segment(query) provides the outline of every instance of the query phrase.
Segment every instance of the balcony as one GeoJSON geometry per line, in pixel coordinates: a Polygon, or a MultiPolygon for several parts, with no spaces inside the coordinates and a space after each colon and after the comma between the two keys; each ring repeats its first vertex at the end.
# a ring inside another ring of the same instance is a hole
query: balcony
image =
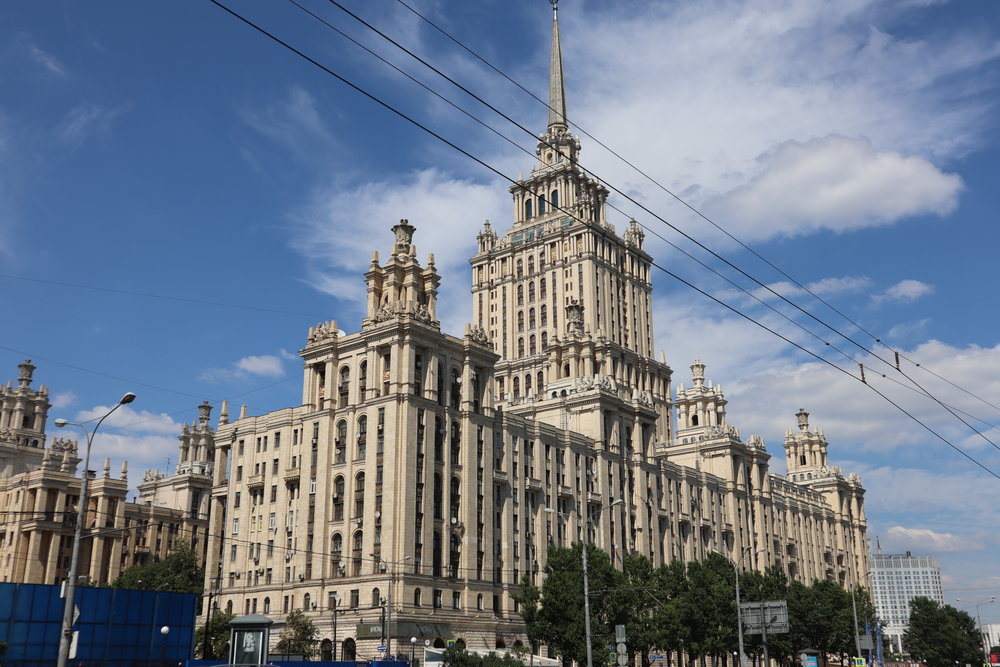
{"type": "Polygon", "coordinates": [[[247,480],[247,484],[248,488],[263,488],[265,480],[265,474],[255,474],[249,476],[247,480]]]}
{"type": "Polygon", "coordinates": [[[286,482],[292,482],[300,480],[300,467],[295,467],[293,468],[285,468],[283,478],[286,482]]]}
{"type": "Polygon", "coordinates": [[[560,484],[557,488],[557,492],[559,497],[565,498],[569,498],[573,497],[573,491],[571,487],[566,485],[560,484]]]}
{"type": "Polygon", "coordinates": [[[542,485],[541,480],[536,478],[530,477],[525,477],[525,487],[526,491],[538,492],[542,492],[542,485]]]}
{"type": "Polygon", "coordinates": [[[592,504],[600,505],[603,501],[603,497],[600,492],[592,491],[587,492],[587,503],[592,504]]]}
{"type": "Polygon", "coordinates": [[[498,470],[494,470],[493,475],[494,483],[498,485],[503,485],[508,483],[508,475],[506,471],[498,470]]]}

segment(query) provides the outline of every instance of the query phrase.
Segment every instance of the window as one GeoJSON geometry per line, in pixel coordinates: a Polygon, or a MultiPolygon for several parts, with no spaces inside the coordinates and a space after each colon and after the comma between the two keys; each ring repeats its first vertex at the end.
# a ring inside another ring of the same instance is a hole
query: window
{"type": "Polygon", "coordinates": [[[243,469],[242,465],[237,467],[236,476],[236,481],[241,481],[242,479],[242,475],[243,469]]]}
{"type": "Polygon", "coordinates": [[[516,262],[516,278],[523,278],[523,260],[519,258],[516,262]]]}
{"type": "Polygon", "coordinates": [[[355,609],[359,608],[360,600],[360,589],[352,589],[350,592],[350,608],[355,609]]]}
{"type": "Polygon", "coordinates": [[[420,587],[414,590],[414,594],[413,603],[414,607],[422,607],[421,591],[420,587]]]}
{"type": "Polygon", "coordinates": [[[239,531],[239,518],[235,518],[233,519],[232,528],[232,533],[236,535],[239,531]]]}
{"type": "Polygon", "coordinates": [[[336,428],[335,445],[335,458],[334,462],[337,464],[342,464],[346,462],[347,423],[347,420],[340,420],[337,424],[336,428]]]}
{"type": "Polygon", "coordinates": [[[533,217],[532,204],[532,199],[526,199],[524,206],[525,214],[525,218],[529,219],[533,217]]]}
{"type": "Polygon", "coordinates": [[[546,209],[546,202],[545,197],[546,196],[542,195],[538,197],[538,214],[541,215],[545,213],[546,209]]]}
{"type": "Polygon", "coordinates": [[[379,588],[376,587],[372,589],[371,598],[371,607],[381,607],[381,597],[379,588]]]}
{"type": "Polygon", "coordinates": [[[364,508],[365,476],[365,472],[359,472],[355,479],[355,485],[354,498],[355,502],[354,513],[354,518],[363,518],[364,514],[364,508]]]}
{"type": "Polygon", "coordinates": [[[333,502],[333,521],[342,521],[344,518],[344,507],[345,481],[343,476],[337,476],[334,481],[333,502]]]}
{"type": "Polygon", "coordinates": [[[433,604],[434,608],[442,608],[443,604],[442,602],[443,596],[443,592],[439,589],[435,589],[433,592],[433,604]]]}
{"type": "Polygon", "coordinates": [[[237,491],[235,494],[233,507],[235,508],[239,508],[240,507],[241,499],[241,492],[237,491]]]}
{"type": "Polygon", "coordinates": [[[541,327],[546,327],[548,322],[547,321],[547,306],[542,304],[539,310],[540,322],[541,327]]]}
{"type": "Polygon", "coordinates": [[[524,285],[518,285],[516,291],[516,305],[520,306],[524,305],[524,285]]]}
{"type": "Polygon", "coordinates": [[[525,325],[525,319],[523,311],[519,310],[517,313],[517,332],[523,332],[525,325]]]}
{"type": "Polygon", "coordinates": [[[367,439],[367,415],[362,415],[358,420],[357,451],[357,455],[356,459],[361,460],[366,457],[367,439]]]}
{"type": "Polygon", "coordinates": [[[528,302],[534,302],[536,297],[535,284],[532,280],[528,285],[528,302]]]}
{"type": "Polygon", "coordinates": [[[550,193],[550,198],[552,209],[555,210],[558,208],[559,204],[558,190],[554,189],[550,193]]]}
{"type": "Polygon", "coordinates": [[[263,603],[263,613],[266,614],[270,612],[270,599],[269,597],[265,597],[263,603]]]}
{"type": "Polygon", "coordinates": [[[456,591],[452,593],[452,609],[461,609],[460,601],[461,597],[461,593],[456,591]]]}

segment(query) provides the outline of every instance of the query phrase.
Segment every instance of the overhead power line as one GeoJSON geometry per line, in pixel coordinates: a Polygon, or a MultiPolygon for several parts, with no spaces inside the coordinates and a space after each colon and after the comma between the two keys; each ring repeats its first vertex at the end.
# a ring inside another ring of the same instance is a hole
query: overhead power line
{"type": "MultiPolygon", "coordinates": [[[[688,201],[662,184],[642,169],[575,122],[569,122],[575,129],[604,149],[688,209],[766,264],[791,282],[878,343],[897,354],[902,358],[982,403],[1000,411],[1000,406],[941,376],[920,363],[902,354],[882,341],[882,337],[870,332],[866,328],[819,295],[709,217],[688,201]]],[[[547,101],[539,97],[530,90],[434,22],[402,0],[396,1],[441,34],[549,110],[559,112],[550,107],[547,101]]]]}
{"type": "MultiPolygon", "coordinates": [[[[306,54],[296,47],[217,0],[209,1],[258,32],[336,79],[393,114],[455,150],[486,169],[514,185],[519,183],[477,156],[456,144],[409,115],[390,104],[306,54]]],[[[863,380],[784,336],[670,271],[651,261],[654,266],[675,279],[735,313],[828,365],[862,382],[863,380]]],[[[943,436],[874,387],[869,384],[864,384],[878,395],[943,442],[992,476],[1000,480],[1000,475],[949,441],[943,436]]],[[[581,220],[572,212],[560,207],[559,210],[589,225],[586,221],[581,220]]],[[[660,219],[656,214],[650,211],[651,215],[660,219]]],[[[333,0],[329,0],[333,4],[338,4],[333,0]]],[[[751,280],[760,283],[748,275],[751,280]]],[[[714,255],[713,251],[706,249],[714,255]]]]}

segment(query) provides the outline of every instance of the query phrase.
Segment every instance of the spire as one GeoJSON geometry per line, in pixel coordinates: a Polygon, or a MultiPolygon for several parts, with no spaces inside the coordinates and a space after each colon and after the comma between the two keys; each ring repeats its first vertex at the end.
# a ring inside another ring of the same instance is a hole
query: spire
{"type": "Polygon", "coordinates": [[[550,0],[553,7],[553,18],[550,66],[549,98],[548,103],[549,108],[548,129],[551,133],[553,129],[568,130],[566,116],[565,95],[558,18],[558,0],[550,0]]]}

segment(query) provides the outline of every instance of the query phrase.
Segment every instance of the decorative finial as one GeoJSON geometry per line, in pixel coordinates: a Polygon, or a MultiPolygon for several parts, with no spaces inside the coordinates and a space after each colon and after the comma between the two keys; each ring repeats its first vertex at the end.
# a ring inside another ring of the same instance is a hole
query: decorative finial
{"type": "Polygon", "coordinates": [[[800,411],[796,415],[798,421],[798,425],[801,432],[807,432],[809,427],[808,416],[809,418],[809,413],[804,410],[804,408],[800,408],[800,411]]]}

